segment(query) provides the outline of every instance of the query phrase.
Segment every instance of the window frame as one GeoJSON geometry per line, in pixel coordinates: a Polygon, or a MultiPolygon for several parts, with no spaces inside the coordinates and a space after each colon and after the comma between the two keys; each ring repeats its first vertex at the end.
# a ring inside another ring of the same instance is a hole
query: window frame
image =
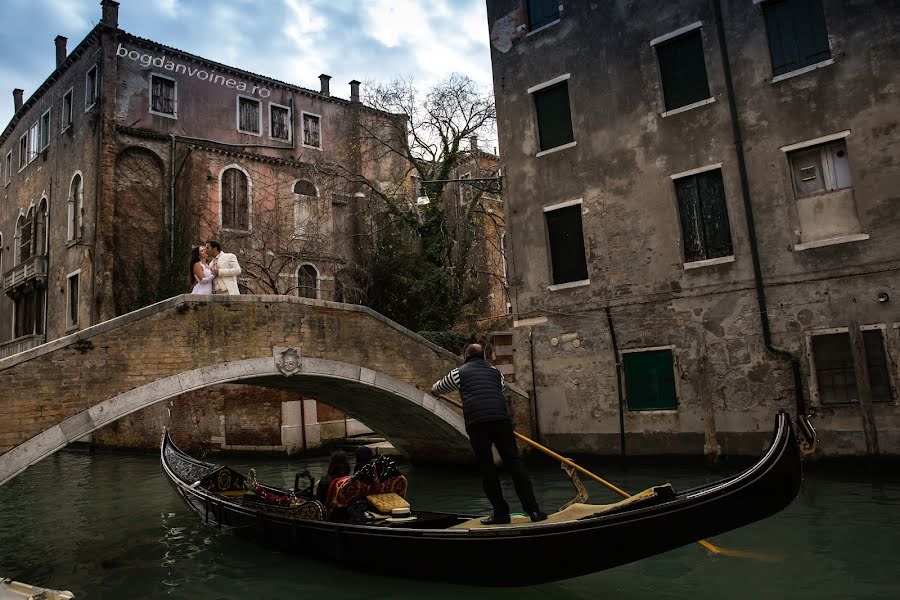
{"type": "MultiPolygon", "coordinates": [[[[856,407],[860,406],[859,397],[859,390],[855,372],[857,356],[853,348],[852,338],[848,339],[851,360],[853,365],[853,372],[856,397],[855,401],[841,402],[823,402],[822,400],[813,342],[814,337],[847,333],[849,338],[850,327],[832,327],[813,330],[806,332],[806,346],[809,372],[808,377],[808,386],[810,397],[816,405],[823,407],[856,407]]],[[[885,368],[890,398],[882,400],[870,399],[873,404],[883,405],[893,402],[897,399],[897,394],[895,377],[890,366],[892,362],[887,336],[887,323],[860,325],[859,330],[862,337],[866,331],[880,330],[883,355],[885,359],[885,368]]],[[[865,366],[867,371],[871,368],[867,361],[865,366]]]]}
{"type": "Polygon", "coordinates": [[[293,139],[292,107],[283,105],[273,102],[268,103],[269,128],[268,137],[270,139],[287,143],[291,143],[293,139]],[[284,109],[287,113],[287,127],[288,137],[286,138],[275,137],[273,134],[273,108],[284,109]]]}
{"type": "Polygon", "coordinates": [[[79,329],[80,315],[79,315],[81,303],[80,285],[81,285],[80,279],[81,269],[66,274],[66,289],[65,320],[67,332],[79,329]],[[78,278],[77,289],[77,295],[74,319],[72,313],[72,287],[71,280],[76,277],[78,278]]]}
{"type": "Polygon", "coordinates": [[[675,203],[675,209],[677,213],[681,240],[680,246],[683,269],[687,270],[707,266],[730,263],[735,261],[735,241],[731,210],[729,210],[727,193],[723,168],[723,162],[719,162],[670,175],[675,203]],[[730,254],[709,258],[688,261],[685,245],[686,239],[684,224],[681,218],[681,201],[678,195],[678,181],[719,170],[722,183],[722,202],[726,213],[731,251],[730,254]]]}
{"type": "Polygon", "coordinates": [[[12,174],[12,150],[10,149],[5,156],[4,167],[5,174],[4,175],[4,186],[8,186],[11,182],[12,174]]]}
{"type": "Polygon", "coordinates": [[[703,36],[703,21],[700,20],[650,40],[650,45],[653,49],[655,58],[663,110],[659,113],[664,118],[715,102],[715,97],[710,86],[709,70],[703,36]],[[660,49],[688,38],[696,34],[700,40],[701,55],[707,90],[707,96],[681,105],[669,108],[667,99],[663,65],[660,59],[660,49]]]}
{"type": "Polygon", "coordinates": [[[83,204],[84,176],[80,170],[76,170],[70,179],[67,197],[67,244],[75,242],[83,238],[83,204]],[[79,185],[77,189],[73,191],[73,187],[76,177],[79,178],[79,185]]]}
{"type": "Polygon", "coordinates": [[[320,299],[321,291],[321,285],[320,285],[322,278],[319,270],[313,263],[305,262],[297,266],[295,273],[295,280],[297,283],[297,294],[299,298],[316,299],[320,299]],[[301,289],[308,289],[308,288],[300,286],[300,271],[305,267],[311,267],[315,274],[315,297],[313,298],[301,295],[301,289]]]}
{"type": "Polygon", "coordinates": [[[39,140],[38,144],[39,148],[38,152],[41,153],[49,147],[52,122],[51,113],[52,107],[44,111],[41,115],[39,121],[39,140]],[[44,127],[44,120],[46,116],[46,130],[44,127]],[[46,141],[44,144],[44,134],[46,131],[46,141]]]}
{"type": "Polygon", "coordinates": [[[677,413],[679,410],[681,395],[678,372],[678,360],[675,351],[675,345],[664,345],[659,346],[624,349],[619,350],[619,362],[622,370],[623,398],[625,407],[629,413],[677,413]],[[674,406],[670,408],[632,408],[629,403],[631,395],[628,383],[628,376],[626,368],[626,360],[628,356],[652,352],[663,352],[668,351],[671,357],[672,389],[674,397],[674,406]]]}
{"type": "Polygon", "coordinates": [[[252,231],[253,225],[252,179],[248,171],[236,162],[223,167],[220,171],[218,179],[219,180],[218,191],[218,224],[220,230],[225,231],[248,233],[252,231]],[[235,168],[242,172],[245,176],[247,181],[247,229],[239,229],[223,226],[224,184],[224,173],[231,168],[235,168]]]}
{"type": "Polygon", "coordinates": [[[582,279],[560,282],[556,282],[553,266],[553,255],[552,242],[550,234],[550,227],[547,221],[547,215],[552,212],[577,206],[579,207],[578,215],[581,217],[583,212],[583,198],[579,198],[572,200],[566,201],[546,206],[542,208],[543,225],[544,227],[548,261],[548,267],[551,283],[548,287],[548,291],[555,291],[590,285],[591,281],[590,274],[587,262],[587,245],[585,239],[583,218],[581,218],[581,234],[582,250],[584,261],[585,277],[582,279]]]}
{"type": "Polygon", "coordinates": [[[577,145],[577,140],[575,136],[575,129],[574,108],[571,94],[569,93],[568,82],[571,77],[571,73],[566,73],[530,87],[526,90],[531,99],[537,141],[538,150],[534,157],[539,157],[573,147],[577,145]],[[538,98],[535,94],[547,93],[551,88],[566,85],[566,93],[568,102],[569,120],[571,141],[555,146],[543,149],[540,132],[541,128],[538,106],[538,98]]]}
{"type": "Polygon", "coordinates": [[[87,113],[96,105],[100,95],[100,81],[98,64],[95,64],[85,72],[85,105],[84,112],[87,113]],[[93,90],[90,89],[90,74],[94,71],[94,81],[93,90]],[[89,89],[92,92],[89,95],[89,89]]]}
{"type": "Polygon", "coordinates": [[[39,147],[40,141],[40,119],[34,123],[29,130],[29,140],[28,163],[33,162],[40,153],[39,147]]]}
{"type": "MultiPolygon", "coordinates": [[[[753,4],[759,5],[760,12],[763,22],[763,26],[766,31],[766,44],[770,59],[770,65],[772,76],[770,83],[774,83],[810,72],[829,65],[834,64],[834,54],[831,39],[828,34],[828,24],[825,15],[825,6],[820,1],[820,6],[822,10],[822,23],[825,35],[825,40],[828,50],[829,56],[780,73],[775,73],[776,70],[772,53],[771,38],[769,28],[769,21],[767,17],[767,10],[772,7],[774,3],[783,1],[781,0],[753,0],[753,4]]],[[[787,3],[792,0],[786,0],[787,3]]]]}
{"type": "Polygon", "coordinates": [[[26,130],[19,138],[18,144],[19,162],[18,172],[20,172],[28,166],[29,162],[28,158],[29,156],[29,145],[28,141],[29,129],[26,130]]]}
{"type": "Polygon", "coordinates": [[[524,0],[525,6],[525,15],[527,34],[525,35],[530,35],[538,32],[557,24],[562,20],[559,14],[561,11],[560,0],[550,0],[556,9],[555,14],[555,18],[542,22],[536,26],[532,23],[531,16],[531,0],[524,0]]]}
{"type": "Polygon", "coordinates": [[[263,113],[262,100],[254,97],[241,94],[236,95],[236,128],[239,133],[261,137],[263,136],[263,113]],[[258,107],[258,116],[257,121],[258,127],[258,131],[254,132],[241,129],[240,113],[241,99],[251,101],[256,103],[258,107]]]}
{"type": "Polygon", "coordinates": [[[61,126],[60,133],[63,133],[72,127],[74,114],[74,88],[70,87],[62,96],[60,112],[60,116],[61,126]],[[69,98],[69,114],[66,116],[66,98],[69,98]]]}
{"type": "MultiPolygon", "coordinates": [[[[851,182],[850,186],[828,188],[828,178],[834,175],[830,170],[826,169],[823,160],[822,176],[826,183],[825,190],[811,194],[801,194],[797,187],[794,172],[794,162],[791,155],[801,151],[808,151],[817,148],[823,153],[828,146],[838,142],[843,141],[848,156],[847,160],[850,164],[849,153],[846,140],[852,131],[848,129],[843,131],[780,147],[786,158],[791,187],[794,193],[795,200],[812,197],[822,194],[826,194],[845,189],[854,189],[851,169],[851,182]]],[[[836,187],[836,178],[834,182],[836,187]]]]}
{"type": "Polygon", "coordinates": [[[155,72],[151,72],[148,77],[149,87],[149,101],[148,112],[151,114],[177,120],[178,118],[178,83],[177,79],[155,72]],[[153,78],[157,78],[173,82],[173,112],[171,114],[159,111],[153,110],[153,78]]]}
{"type": "Polygon", "coordinates": [[[322,125],[323,121],[321,116],[322,115],[306,111],[301,111],[301,145],[304,147],[321,150],[324,148],[324,138],[322,125]],[[310,145],[306,143],[306,122],[305,118],[307,115],[318,119],[319,146],[310,145]]]}

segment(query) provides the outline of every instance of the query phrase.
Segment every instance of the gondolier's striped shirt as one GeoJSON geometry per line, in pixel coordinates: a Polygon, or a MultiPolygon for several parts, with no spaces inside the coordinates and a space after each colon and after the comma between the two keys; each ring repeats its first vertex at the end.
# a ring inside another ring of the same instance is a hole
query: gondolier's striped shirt
{"type": "MultiPolygon", "coordinates": [[[[449,372],[446,376],[433,385],[432,390],[434,394],[447,394],[460,389],[460,379],[459,368],[455,368],[449,372]]],[[[500,373],[501,383],[501,387],[505,389],[505,380],[502,373],[500,373]]]]}

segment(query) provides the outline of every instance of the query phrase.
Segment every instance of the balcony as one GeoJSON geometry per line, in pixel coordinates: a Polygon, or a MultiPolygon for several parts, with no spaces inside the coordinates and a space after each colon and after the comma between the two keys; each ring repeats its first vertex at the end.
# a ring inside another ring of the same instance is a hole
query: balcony
{"type": "Polygon", "coordinates": [[[0,360],[30,349],[45,343],[45,335],[27,335],[5,343],[0,344],[0,360]]]}
{"type": "Polygon", "coordinates": [[[36,255],[17,265],[3,274],[3,289],[6,294],[10,296],[14,296],[18,290],[27,284],[31,287],[40,288],[46,286],[47,274],[47,259],[46,255],[36,255]]]}

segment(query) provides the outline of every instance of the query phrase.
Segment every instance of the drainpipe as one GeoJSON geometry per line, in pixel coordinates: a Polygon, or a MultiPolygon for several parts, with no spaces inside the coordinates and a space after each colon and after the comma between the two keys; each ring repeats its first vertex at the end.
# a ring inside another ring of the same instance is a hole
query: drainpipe
{"type": "Polygon", "coordinates": [[[174,257],[175,233],[175,190],[176,186],[175,182],[176,142],[176,136],[170,133],[170,213],[169,217],[170,233],[170,249],[169,260],[172,261],[174,257]]]}
{"type": "Polygon", "coordinates": [[[605,309],[609,331],[611,338],[611,343],[614,354],[614,358],[616,371],[619,416],[620,444],[621,458],[624,464],[626,456],[624,413],[624,400],[622,390],[621,372],[619,360],[619,351],[610,308],[608,305],[605,309]]]}
{"type": "Polygon", "coordinates": [[[754,274],[754,279],[764,342],[768,352],[790,359],[793,374],[796,404],[796,415],[798,419],[805,419],[807,410],[802,391],[802,382],[799,359],[796,353],[786,348],[774,345],[772,341],[757,241],[747,173],[745,163],[741,131],[739,123],[722,15],[721,0],[713,0],[718,37],[732,127],[743,202],[744,206],[754,274]]]}
{"type": "Polygon", "coordinates": [[[535,369],[533,334],[533,327],[530,327],[528,336],[530,353],[531,378],[532,382],[532,400],[531,405],[532,417],[532,421],[534,425],[534,437],[539,444],[541,440],[538,412],[537,393],[535,369]]]}

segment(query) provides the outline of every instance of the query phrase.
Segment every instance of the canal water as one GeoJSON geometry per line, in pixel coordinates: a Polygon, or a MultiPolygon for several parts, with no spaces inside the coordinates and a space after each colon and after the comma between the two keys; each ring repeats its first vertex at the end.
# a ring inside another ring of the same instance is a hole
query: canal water
{"type": "MultiPolygon", "coordinates": [[[[274,552],[207,527],[182,504],[160,470],[157,456],[150,454],[86,453],[64,451],[34,466],[0,489],[0,575],[40,586],[72,590],[78,599],[217,599],[303,598],[354,599],[391,598],[467,599],[712,598],[900,598],[900,477],[819,470],[807,471],[801,495],[788,509],[766,520],[712,539],[719,546],[767,555],[768,562],[713,556],[696,544],[618,568],[570,580],[526,588],[492,589],[420,582],[356,573],[320,562],[274,552]]],[[[466,469],[419,468],[401,465],[410,480],[409,499],[414,507],[488,513],[476,473],[466,469]]],[[[666,480],[680,489],[721,477],[730,469],[714,476],[701,467],[596,468],[625,490],[637,491],[666,480]]],[[[321,474],[328,458],[286,459],[243,457],[228,462],[243,472],[254,466],[260,479],[290,487],[295,473],[305,468],[321,474]]],[[[557,466],[546,461],[529,464],[539,498],[546,509],[557,507],[573,497],[572,488],[557,466]]],[[[615,501],[614,497],[593,482],[586,482],[593,503],[615,501]]],[[[508,477],[504,476],[505,494],[514,500],[508,477]]]]}

